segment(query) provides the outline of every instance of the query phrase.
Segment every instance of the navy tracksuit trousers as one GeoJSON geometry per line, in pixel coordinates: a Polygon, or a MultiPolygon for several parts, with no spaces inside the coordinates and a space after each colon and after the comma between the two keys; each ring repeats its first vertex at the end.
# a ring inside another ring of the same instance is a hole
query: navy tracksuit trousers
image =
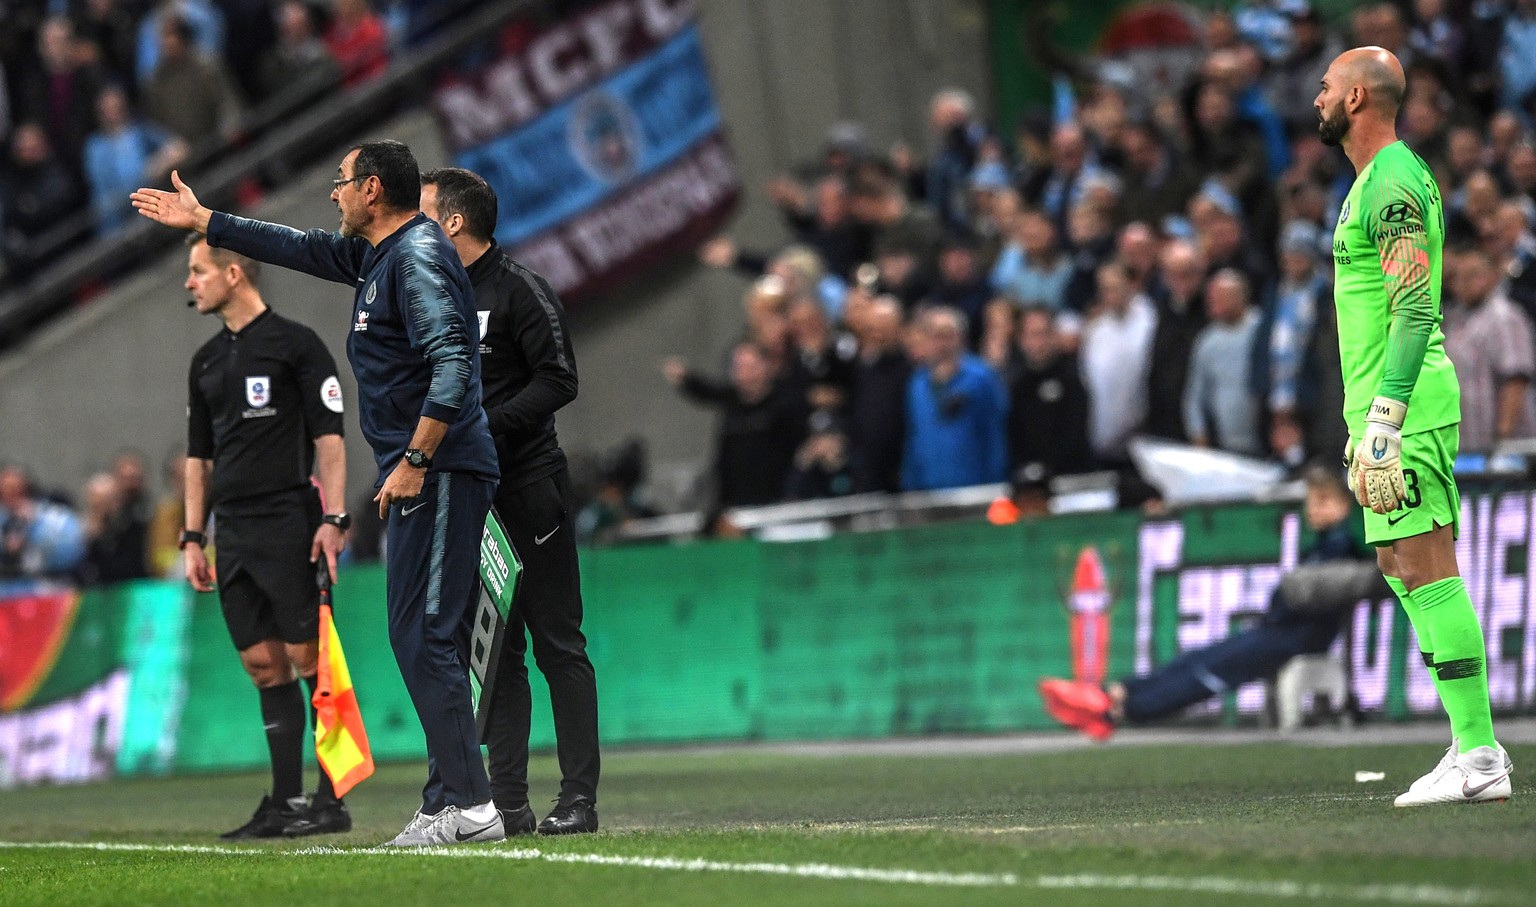
{"type": "Polygon", "coordinates": [[[477,737],[468,668],[472,621],[480,590],[478,569],[483,528],[496,484],[469,472],[429,473],[420,497],[390,507],[386,551],[389,634],[395,657],[426,737],[429,777],[423,791],[423,814],[435,814],[450,805],[465,808],[492,800],[477,737]]]}

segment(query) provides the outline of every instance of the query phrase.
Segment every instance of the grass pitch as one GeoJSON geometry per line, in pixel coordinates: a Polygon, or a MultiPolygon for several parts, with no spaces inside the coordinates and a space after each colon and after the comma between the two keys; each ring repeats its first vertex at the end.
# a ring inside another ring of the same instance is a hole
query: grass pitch
{"type": "MultiPolygon", "coordinates": [[[[421,765],[387,765],[348,798],[357,828],[348,836],[224,846],[215,835],[245,820],[268,782],[264,774],[114,782],[95,786],[0,793],[0,905],[194,904],[239,907],[293,902],[406,905],[572,901],[610,907],[635,904],[930,904],[961,898],[967,904],[1531,904],[1536,898],[1536,795],[1519,770],[1536,771],[1536,743],[1506,744],[1517,764],[1515,798],[1505,804],[1396,811],[1391,798],[1438,759],[1439,743],[1370,743],[1377,734],[1364,730],[1287,742],[1257,734],[1121,735],[1110,747],[1068,744],[1065,737],[1036,737],[966,749],[941,742],[896,753],[876,747],[609,753],[604,768],[601,834],[561,839],[534,838],[426,852],[376,853],[368,848],[396,834],[418,802],[421,765]],[[1360,769],[1386,772],[1384,783],[1356,783],[1360,769]]],[[[552,758],[533,763],[535,795],[558,788],[552,758]]]]}

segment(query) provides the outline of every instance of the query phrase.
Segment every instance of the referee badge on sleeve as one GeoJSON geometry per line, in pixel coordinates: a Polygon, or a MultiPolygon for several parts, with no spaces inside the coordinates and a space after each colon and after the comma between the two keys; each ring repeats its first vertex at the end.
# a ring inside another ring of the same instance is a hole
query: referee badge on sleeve
{"type": "Polygon", "coordinates": [[[337,413],[342,413],[344,409],[343,399],[341,387],[336,376],[330,376],[321,384],[320,393],[324,406],[331,411],[337,413]]]}
{"type": "Polygon", "coordinates": [[[246,385],[246,398],[249,405],[254,408],[261,408],[267,406],[271,401],[271,382],[269,376],[249,376],[245,379],[246,385]]]}

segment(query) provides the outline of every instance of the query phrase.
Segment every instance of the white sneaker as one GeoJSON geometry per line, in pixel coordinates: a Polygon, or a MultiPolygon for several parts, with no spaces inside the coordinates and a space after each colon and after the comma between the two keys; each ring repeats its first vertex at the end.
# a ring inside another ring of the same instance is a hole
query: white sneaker
{"type": "Polygon", "coordinates": [[[1455,757],[1431,780],[1417,789],[1413,788],[1396,798],[1394,806],[1407,807],[1448,803],[1466,803],[1507,800],[1512,794],[1509,771],[1505,764],[1506,755],[1499,748],[1483,746],[1455,757]]]}
{"type": "Polygon", "coordinates": [[[390,846],[408,847],[450,845],[459,843],[500,841],[505,839],[503,820],[491,801],[465,809],[449,806],[414,829],[410,827],[394,840],[390,842],[390,846]]]}
{"type": "MultiPolygon", "coordinates": [[[[1454,737],[1451,743],[1435,767],[1429,772],[1414,781],[1409,788],[1409,792],[1417,792],[1428,786],[1432,782],[1455,761],[1458,755],[1458,743],[1454,737]]],[[[1512,774],[1514,767],[1512,760],[1502,746],[1498,746],[1498,751],[1502,758],[1505,772],[1512,774]]]]}
{"type": "Polygon", "coordinates": [[[387,842],[382,846],[421,846],[422,842],[420,833],[423,828],[434,819],[435,815],[424,814],[419,808],[403,830],[391,841],[387,842]]]}

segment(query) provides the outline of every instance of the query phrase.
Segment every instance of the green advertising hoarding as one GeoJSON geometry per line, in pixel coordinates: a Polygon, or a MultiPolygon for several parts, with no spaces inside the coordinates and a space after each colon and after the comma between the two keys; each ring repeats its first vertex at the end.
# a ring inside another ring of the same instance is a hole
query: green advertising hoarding
{"type": "MultiPolygon", "coordinates": [[[[1040,676],[1114,677],[1147,669],[1240,628],[1266,608],[1272,588],[1309,541],[1296,513],[1281,506],[1197,508],[1168,519],[1144,520],[1131,512],[1067,516],[1003,527],[967,522],[780,544],[728,541],[584,551],[585,629],[599,680],[601,734],[610,745],[684,742],[862,738],[939,733],[988,733],[1050,728],[1034,690],[1040,676]]],[[[72,615],[0,599],[0,786],[172,771],[210,771],[263,766],[267,760],[257,696],[241,669],[213,595],[192,596],[181,583],[146,582],[78,595],[72,615]],[[49,666],[8,654],[8,627],[37,624],[39,613],[52,613],[59,647],[49,666]]],[[[1501,712],[1530,712],[1536,704],[1536,564],[1528,555],[1536,535],[1536,495],[1530,488],[1465,494],[1459,562],[1486,629],[1491,700],[1501,712]]],[[[422,758],[423,738],[388,643],[383,568],[361,565],[344,571],[335,591],[335,613],[375,756],[379,760],[422,758]]],[[[1360,604],[1337,648],[1364,709],[1385,719],[1440,713],[1405,620],[1391,600],[1360,604]]],[[[1196,717],[1238,719],[1263,709],[1265,690],[1256,683],[1192,712],[1196,717]]],[[[553,746],[553,733],[542,676],[531,663],[534,747],[553,746]]]]}

